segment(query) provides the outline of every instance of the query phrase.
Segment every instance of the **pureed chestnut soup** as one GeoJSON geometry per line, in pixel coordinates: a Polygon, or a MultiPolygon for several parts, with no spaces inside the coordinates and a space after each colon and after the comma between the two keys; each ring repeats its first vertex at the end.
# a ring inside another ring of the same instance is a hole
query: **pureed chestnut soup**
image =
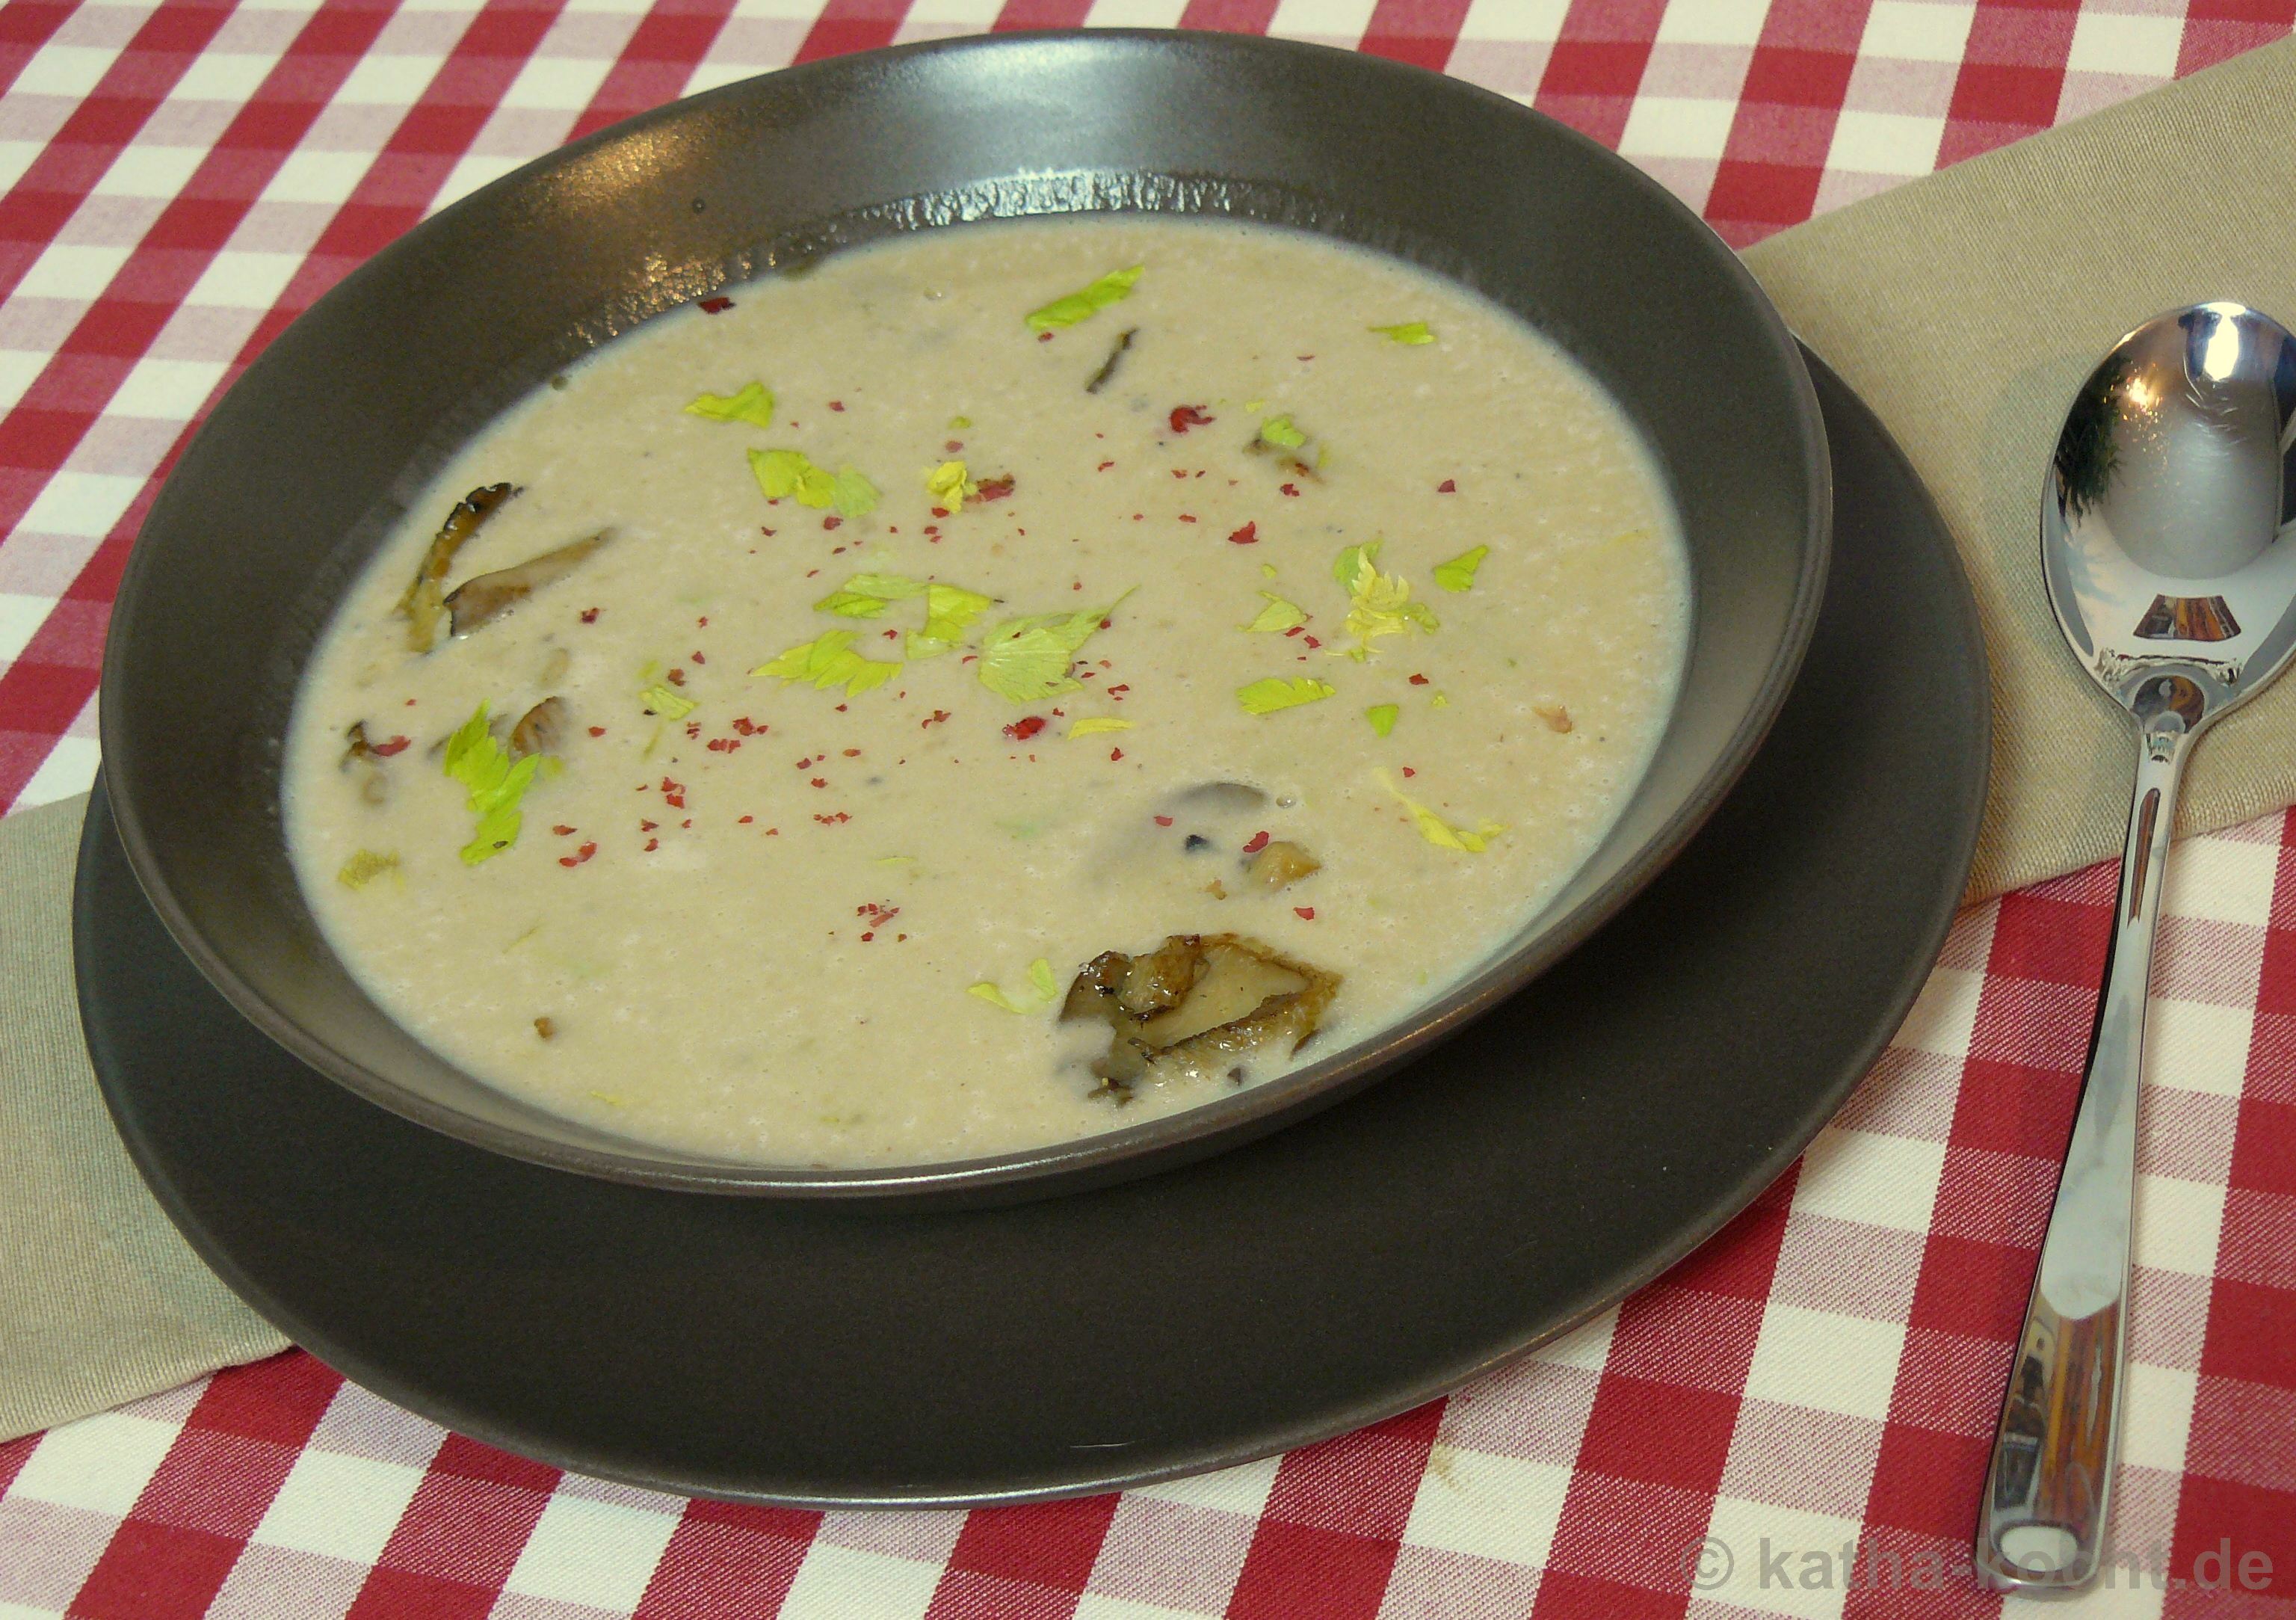
{"type": "Polygon", "coordinates": [[[284,808],[299,880],[332,943],[380,1005],[460,1067],[533,1103],[631,1138],[761,1164],[863,1166],[950,1162],[1088,1135],[1215,1099],[1390,1025],[1490,956],[1592,852],[1654,750],[1684,661],[1689,577],[1672,510],[1635,431],[1588,376],[1510,313],[1402,263],[1277,227],[1129,215],[964,226],[905,236],[651,322],[509,411],[449,464],[349,595],[310,666],[291,719],[284,808]]]}

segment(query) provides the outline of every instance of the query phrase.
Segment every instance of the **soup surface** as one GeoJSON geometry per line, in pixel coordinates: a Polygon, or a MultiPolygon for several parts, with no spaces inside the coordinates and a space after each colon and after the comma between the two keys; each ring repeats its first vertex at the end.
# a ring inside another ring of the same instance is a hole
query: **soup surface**
{"type": "Polygon", "coordinates": [[[1454,284],[1385,259],[1275,227],[1126,216],[936,229],[729,291],[611,343],[490,425],[443,470],[347,598],[310,666],[291,720],[284,809],[299,876],[329,939],[380,1006],[471,1074],[614,1133],[742,1162],[846,1166],[949,1162],[1092,1134],[1213,1099],[1379,1031],[1486,960],[1592,852],[1652,753],[1683,662],[1689,580],[1671,510],[1636,434],[1592,380],[1522,322],[1454,284]]]}

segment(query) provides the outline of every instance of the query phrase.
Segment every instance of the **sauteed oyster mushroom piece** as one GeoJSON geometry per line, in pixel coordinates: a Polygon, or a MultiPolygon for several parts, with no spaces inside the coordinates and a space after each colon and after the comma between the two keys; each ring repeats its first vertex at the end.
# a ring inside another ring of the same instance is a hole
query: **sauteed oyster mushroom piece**
{"type": "Polygon", "coordinates": [[[1171,934],[1154,950],[1133,956],[1111,950],[1091,959],[1074,979],[1062,1006],[1060,1021],[1098,1020],[1111,1026],[1110,1051],[1092,1065],[1104,1092],[1119,1103],[1129,1099],[1136,1084],[1155,1072],[1197,1079],[1220,1074],[1241,1081],[1242,1059],[1289,1038],[1278,1055],[1290,1055],[1314,1035],[1341,982],[1341,975],[1295,959],[1241,934],[1171,934]]]}
{"type": "Polygon", "coordinates": [[[511,567],[474,577],[447,596],[443,604],[450,617],[452,635],[459,638],[502,616],[534,592],[566,576],[611,538],[610,530],[547,551],[511,567]]]}
{"type": "Polygon", "coordinates": [[[396,612],[409,621],[408,646],[416,654],[429,653],[436,643],[439,622],[447,611],[443,586],[456,555],[501,505],[520,491],[505,481],[476,489],[455,506],[431,541],[415,577],[398,603],[396,612]]]}
{"type": "Polygon", "coordinates": [[[558,754],[565,736],[570,711],[563,696],[552,695],[533,705],[515,722],[509,734],[508,752],[514,761],[532,753],[558,754]]]}

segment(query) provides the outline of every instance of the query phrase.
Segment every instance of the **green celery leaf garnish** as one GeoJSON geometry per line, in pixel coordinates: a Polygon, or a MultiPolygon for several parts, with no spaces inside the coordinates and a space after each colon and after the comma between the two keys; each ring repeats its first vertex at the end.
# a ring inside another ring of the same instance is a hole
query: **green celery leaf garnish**
{"type": "Polygon", "coordinates": [[[925,582],[900,576],[868,573],[850,576],[842,587],[814,604],[816,610],[848,617],[871,618],[879,617],[892,602],[912,598],[927,593],[925,582]]]}
{"type": "Polygon", "coordinates": [[[980,982],[968,987],[967,993],[1010,1013],[1026,1016],[1050,1005],[1057,992],[1057,982],[1048,960],[1040,957],[1030,963],[1026,972],[1028,985],[1027,1000],[1017,999],[992,982],[980,982]]]}
{"type": "Polygon", "coordinates": [[[1478,569],[1489,552],[1488,546],[1478,546],[1456,557],[1436,565],[1432,572],[1436,583],[1444,589],[1454,592],[1470,591],[1474,583],[1478,569]]]}
{"type": "Polygon", "coordinates": [[[1134,728],[1134,721],[1105,716],[1077,720],[1070,727],[1067,734],[1070,737],[1078,737],[1103,733],[1117,732],[1134,728]]]}
{"type": "Polygon", "coordinates": [[[1306,623],[1308,616],[1297,605],[1270,592],[1261,591],[1265,604],[1252,621],[1243,628],[1249,632],[1282,633],[1306,623]]]}
{"type": "Polygon", "coordinates": [[[962,459],[944,462],[927,476],[926,487],[935,506],[949,513],[955,513],[962,507],[966,500],[978,493],[979,484],[968,478],[966,465],[962,459]]]}
{"type": "Polygon", "coordinates": [[[684,407],[685,412],[721,423],[746,423],[767,429],[772,427],[775,397],[760,382],[751,382],[729,397],[703,392],[684,407]]]}
{"type": "Polygon", "coordinates": [[[1103,607],[1005,620],[988,633],[980,654],[980,679],[991,691],[1017,703],[1035,703],[1081,686],[1067,673],[1078,651],[1125,598],[1121,596],[1103,607]]]}
{"type": "Polygon", "coordinates": [[[337,873],[338,881],[354,890],[361,889],[383,873],[398,869],[401,862],[397,853],[378,853],[363,848],[356,851],[337,873]]]}
{"type": "Polygon", "coordinates": [[[450,736],[443,762],[443,773],[468,789],[467,808],[480,818],[472,842],[460,851],[462,860],[470,865],[480,864],[515,843],[521,826],[520,802],[541,765],[543,756],[534,752],[514,761],[488,728],[488,705],[481,701],[472,717],[450,736]]]}
{"type": "Polygon", "coordinates": [[[761,491],[771,500],[792,497],[802,505],[820,511],[833,508],[842,517],[858,517],[873,509],[880,496],[875,485],[849,463],[832,474],[799,451],[787,449],[752,450],[748,453],[748,460],[761,491]]]}
{"type": "Polygon", "coordinates": [[[1399,713],[1399,706],[1391,703],[1370,706],[1365,711],[1365,717],[1378,736],[1384,738],[1390,734],[1399,713]]]}
{"type": "Polygon", "coordinates": [[[906,638],[907,655],[913,659],[924,659],[947,653],[961,643],[971,625],[994,604],[991,597],[956,587],[936,583],[926,588],[927,617],[922,632],[912,632],[906,638]]]}
{"type": "Polygon", "coordinates": [[[851,464],[842,464],[833,478],[831,503],[840,516],[857,519],[873,510],[880,499],[880,490],[868,478],[851,464]]]}
{"type": "Polygon", "coordinates": [[[1266,678],[1237,689],[1238,703],[1250,713],[1263,714],[1324,700],[1334,695],[1335,687],[1308,676],[1289,678],[1266,678]]]}
{"type": "Polygon", "coordinates": [[[1264,442],[1281,448],[1298,448],[1306,443],[1306,435],[1294,426],[1291,415],[1285,414],[1269,417],[1260,423],[1258,437],[1264,442]]]}
{"type": "Polygon", "coordinates": [[[848,696],[857,695],[885,683],[900,667],[899,662],[868,660],[852,649],[858,632],[837,629],[788,649],[750,672],[753,676],[771,676],[788,683],[804,679],[819,690],[842,685],[848,696]]]}
{"type": "Polygon", "coordinates": [[[1043,332],[1072,326],[1127,297],[1144,269],[1144,265],[1137,265],[1101,276],[1083,289],[1055,300],[1027,315],[1026,325],[1032,330],[1043,332]]]}
{"type": "Polygon", "coordinates": [[[1376,773],[1381,784],[1409,811],[1423,839],[1433,845],[1476,854],[1486,850],[1488,841],[1508,830],[1505,826],[1486,820],[1480,822],[1472,830],[1449,824],[1431,809],[1405,794],[1383,768],[1376,773]]]}
{"type": "Polygon", "coordinates": [[[1350,593],[1350,609],[1344,627],[1357,643],[1352,647],[1331,650],[1333,656],[1346,656],[1362,662],[1370,656],[1372,641],[1380,637],[1406,633],[1411,630],[1433,631],[1439,623],[1426,604],[1411,600],[1411,585],[1399,575],[1382,573],[1375,565],[1381,542],[1344,548],[1333,572],[1350,593]]]}
{"type": "Polygon", "coordinates": [[[1434,335],[1424,321],[1414,321],[1392,325],[1373,326],[1367,330],[1384,336],[1398,343],[1406,345],[1424,345],[1434,341],[1434,335]]]}
{"type": "Polygon", "coordinates": [[[698,706],[695,701],[683,695],[675,689],[666,685],[656,683],[643,689],[640,694],[641,703],[644,709],[667,720],[676,721],[683,719],[698,706]]]}

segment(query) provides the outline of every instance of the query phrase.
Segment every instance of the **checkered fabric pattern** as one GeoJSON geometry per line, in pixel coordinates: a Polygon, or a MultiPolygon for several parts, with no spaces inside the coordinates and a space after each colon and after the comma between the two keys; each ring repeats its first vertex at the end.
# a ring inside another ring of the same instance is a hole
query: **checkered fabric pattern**
{"type": "MultiPolygon", "coordinates": [[[[1965,914],[1914,1015],[1873,1075],[1794,1170],[1699,1254],[1603,1319],[1445,1402],[1283,1458],[1111,1498],[964,1514],[818,1514],[693,1501],[580,1479],[440,1431],[292,1353],[0,1448],[0,1620],[500,1616],[504,1620],[956,1617],[1349,1616],[1964,1616],[2001,1608],[1966,1579],[1967,1542],[1988,1436],[2072,1107],[2109,922],[2111,874],[2095,869],[1965,914]]],[[[984,28],[1174,23],[1308,37],[1444,69],[1533,104],[1622,150],[1740,243],[2290,32],[2296,0],[5,0],[0,6],[0,810],[78,792],[96,764],[93,701],[104,619],[128,542],[192,424],[270,337],[348,269],[426,213],[555,144],[664,100],[800,59],[984,28]]],[[[2179,846],[2164,912],[2144,1121],[2127,1439],[2113,1579],[2079,1613],[2296,1620],[2296,813],[2179,846]]]]}

